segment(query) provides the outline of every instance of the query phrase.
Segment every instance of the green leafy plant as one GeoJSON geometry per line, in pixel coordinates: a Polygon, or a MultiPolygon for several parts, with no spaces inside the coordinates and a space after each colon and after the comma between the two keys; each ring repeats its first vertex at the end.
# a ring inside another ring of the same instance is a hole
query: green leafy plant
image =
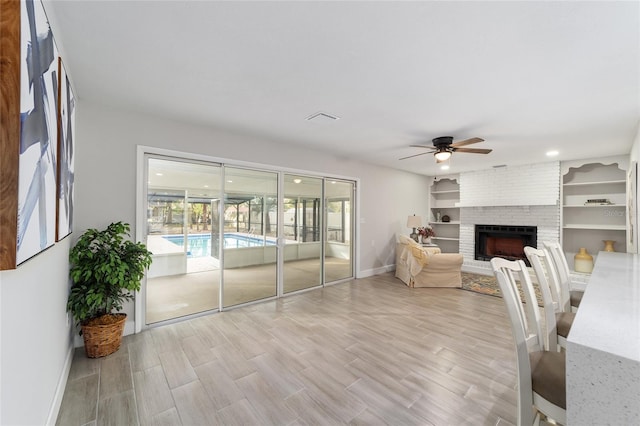
{"type": "Polygon", "coordinates": [[[151,253],[143,243],[135,243],[126,238],[130,235],[130,227],[128,223],[116,222],[109,225],[105,230],[89,229],[79,238],[69,255],[72,284],[67,304],[67,311],[71,312],[78,325],[85,321],[122,310],[123,302],[132,299],[135,291],[140,290],[140,282],[152,261],[151,253]]]}

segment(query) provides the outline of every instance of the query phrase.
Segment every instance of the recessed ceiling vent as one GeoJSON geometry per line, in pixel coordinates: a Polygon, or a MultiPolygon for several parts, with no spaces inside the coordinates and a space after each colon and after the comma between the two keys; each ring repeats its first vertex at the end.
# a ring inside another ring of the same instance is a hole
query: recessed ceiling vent
{"type": "Polygon", "coordinates": [[[311,115],[306,118],[307,121],[320,122],[320,123],[325,122],[332,122],[340,119],[341,118],[327,113],[322,112],[318,112],[311,115]]]}

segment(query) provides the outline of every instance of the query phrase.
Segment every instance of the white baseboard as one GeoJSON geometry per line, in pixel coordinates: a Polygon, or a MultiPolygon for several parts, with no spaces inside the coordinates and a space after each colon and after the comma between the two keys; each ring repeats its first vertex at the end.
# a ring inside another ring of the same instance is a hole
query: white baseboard
{"type": "Polygon", "coordinates": [[[127,322],[126,320],[125,325],[123,332],[123,336],[126,336],[131,334],[135,334],[135,322],[132,316],[128,314],[127,318],[127,322]]]}
{"type": "Polygon", "coordinates": [[[395,264],[390,264],[392,265],[388,265],[381,267],[371,269],[360,271],[357,274],[356,278],[363,278],[377,275],[389,272],[395,270],[395,264]]]}
{"type": "Polygon", "coordinates": [[[68,348],[64,366],[60,375],[54,396],[53,402],[50,408],[46,423],[47,426],[55,426],[59,412],[64,394],[73,358],[75,346],[71,343],[68,348]]]}

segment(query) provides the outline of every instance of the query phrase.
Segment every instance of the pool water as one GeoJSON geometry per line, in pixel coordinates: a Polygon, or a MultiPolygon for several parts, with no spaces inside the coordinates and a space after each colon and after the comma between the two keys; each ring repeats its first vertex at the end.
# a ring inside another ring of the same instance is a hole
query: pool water
{"type": "MultiPolygon", "coordinates": [[[[188,257],[198,257],[211,256],[211,234],[189,234],[187,242],[188,242],[187,253],[188,257]]],[[[235,248],[258,247],[265,245],[265,241],[261,238],[235,234],[224,234],[224,249],[235,248]]],[[[184,235],[165,235],[163,238],[181,247],[184,245],[184,235]]],[[[275,246],[275,241],[266,240],[266,245],[271,246],[275,246]]]]}

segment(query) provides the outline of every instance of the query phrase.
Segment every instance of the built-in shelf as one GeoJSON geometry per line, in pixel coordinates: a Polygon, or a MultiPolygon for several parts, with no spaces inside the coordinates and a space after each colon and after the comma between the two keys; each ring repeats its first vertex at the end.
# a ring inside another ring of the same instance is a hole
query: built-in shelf
{"type": "Polygon", "coordinates": [[[621,183],[625,184],[627,182],[623,179],[621,180],[605,180],[601,181],[581,182],[575,182],[565,183],[562,185],[566,187],[573,186],[593,186],[598,185],[617,184],[621,183]]]}
{"type": "Polygon", "coordinates": [[[449,194],[458,193],[461,191],[457,190],[439,190],[437,191],[431,191],[431,194],[449,194]]]}
{"type": "Polygon", "coordinates": [[[430,214],[429,225],[434,229],[435,235],[432,240],[442,243],[444,247],[441,248],[443,252],[459,252],[459,239],[460,211],[459,207],[460,199],[460,188],[457,176],[445,176],[435,179],[430,189],[430,214]],[[444,222],[440,219],[446,215],[450,218],[450,222],[444,222]]]}
{"type": "Polygon", "coordinates": [[[565,229],[570,229],[605,230],[614,230],[625,231],[627,226],[623,225],[611,225],[589,224],[566,224],[562,227],[565,229]]]}
{"type": "Polygon", "coordinates": [[[616,207],[626,207],[626,205],[620,204],[582,204],[580,205],[565,205],[562,207],[567,208],[597,208],[616,207]]]}
{"type": "Polygon", "coordinates": [[[598,252],[604,249],[603,240],[612,240],[616,242],[616,251],[626,251],[626,217],[627,213],[626,204],[627,199],[626,190],[626,164],[624,158],[612,158],[606,161],[592,160],[566,162],[562,168],[564,172],[562,179],[562,243],[569,265],[573,270],[574,255],[580,248],[584,248],[595,258],[598,252]],[[606,200],[609,204],[588,203],[588,200],[606,200]]]}

